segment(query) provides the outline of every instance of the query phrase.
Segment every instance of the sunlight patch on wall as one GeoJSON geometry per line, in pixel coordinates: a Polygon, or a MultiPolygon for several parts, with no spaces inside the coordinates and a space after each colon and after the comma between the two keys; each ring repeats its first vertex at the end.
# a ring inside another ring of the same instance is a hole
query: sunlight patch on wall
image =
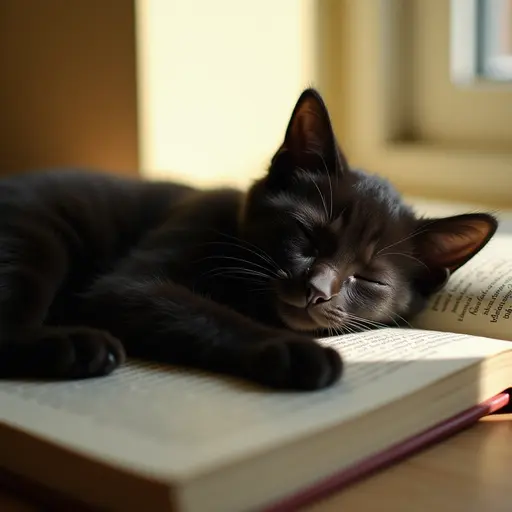
{"type": "Polygon", "coordinates": [[[314,53],[315,2],[311,0],[216,0],[137,0],[137,26],[140,156],[142,174],[151,178],[169,177],[204,186],[227,184],[242,186],[263,173],[272,154],[282,141],[287,123],[296,100],[304,87],[315,84],[314,53]]]}

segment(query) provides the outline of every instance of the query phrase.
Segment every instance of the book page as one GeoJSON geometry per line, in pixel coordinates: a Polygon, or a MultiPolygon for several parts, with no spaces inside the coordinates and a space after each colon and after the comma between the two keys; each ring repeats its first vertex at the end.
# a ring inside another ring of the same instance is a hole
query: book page
{"type": "Polygon", "coordinates": [[[453,274],[445,288],[431,298],[426,310],[411,322],[413,327],[478,335],[501,339],[512,340],[512,236],[501,235],[496,237],[472,260],[453,274]]]}
{"type": "MultiPolygon", "coordinates": [[[[489,356],[510,348],[510,343],[461,335],[391,328],[323,340],[319,341],[341,351],[347,367],[340,382],[328,389],[312,393],[270,391],[233,379],[175,368],[131,361],[108,377],[72,382],[31,382],[13,381],[0,383],[0,425],[7,424],[110,463],[128,467],[158,478],[186,479],[218,464],[229,462],[327,428],[351,419],[438,381],[489,356]]],[[[478,382],[475,382],[475,402],[478,398],[478,382]]]]}

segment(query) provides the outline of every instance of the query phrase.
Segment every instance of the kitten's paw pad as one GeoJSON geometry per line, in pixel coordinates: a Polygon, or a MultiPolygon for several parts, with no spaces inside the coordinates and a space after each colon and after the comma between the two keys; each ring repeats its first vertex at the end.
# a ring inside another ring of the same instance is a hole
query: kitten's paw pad
{"type": "Polygon", "coordinates": [[[251,363],[252,373],[256,379],[263,384],[274,388],[304,390],[318,390],[329,386],[338,381],[342,373],[343,364],[340,355],[331,348],[322,346],[316,342],[305,338],[291,336],[276,339],[262,344],[257,348],[251,363]]]}
{"type": "Polygon", "coordinates": [[[120,341],[105,331],[77,327],[58,331],[48,335],[47,339],[42,340],[46,346],[46,355],[48,359],[48,363],[56,377],[67,378],[84,378],[105,375],[109,374],[125,360],[125,351],[120,341]]]}

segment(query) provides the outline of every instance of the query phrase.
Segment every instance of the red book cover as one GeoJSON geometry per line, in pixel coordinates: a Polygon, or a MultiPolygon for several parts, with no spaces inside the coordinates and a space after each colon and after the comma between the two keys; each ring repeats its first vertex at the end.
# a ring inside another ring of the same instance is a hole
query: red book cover
{"type": "Polygon", "coordinates": [[[309,504],[334,492],[338,492],[349,485],[412,455],[433,444],[439,442],[472,425],[485,416],[508,409],[510,398],[509,392],[503,392],[418,434],[385,450],[342,470],[311,486],[264,509],[264,512],[286,512],[296,510],[300,507],[309,504]]]}

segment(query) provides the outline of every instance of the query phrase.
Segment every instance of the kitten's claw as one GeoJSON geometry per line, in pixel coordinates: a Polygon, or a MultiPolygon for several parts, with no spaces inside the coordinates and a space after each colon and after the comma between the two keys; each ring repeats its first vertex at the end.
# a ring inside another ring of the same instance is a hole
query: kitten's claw
{"type": "Polygon", "coordinates": [[[48,360],[46,366],[50,377],[64,378],[68,379],[93,377],[109,374],[125,360],[125,351],[120,341],[105,331],[87,328],[77,327],[78,328],[59,329],[52,333],[47,335],[45,339],[41,340],[46,346],[46,355],[48,360]]]}

